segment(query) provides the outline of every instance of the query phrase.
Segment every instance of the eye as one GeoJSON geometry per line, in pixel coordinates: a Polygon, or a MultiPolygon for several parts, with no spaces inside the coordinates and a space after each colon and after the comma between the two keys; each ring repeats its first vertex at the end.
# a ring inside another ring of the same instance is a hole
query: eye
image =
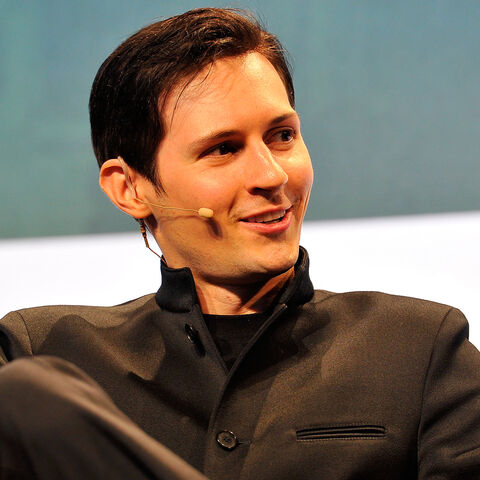
{"type": "Polygon", "coordinates": [[[219,144],[211,148],[202,154],[202,156],[224,156],[229,154],[236,153],[239,149],[239,147],[231,142],[225,142],[220,144],[219,144]]]}
{"type": "Polygon", "coordinates": [[[267,143],[271,143],[275,142],[282,143],[287,143],[287,144],[291,142],[295,139],[295,130],[291,128],[283,128],[272,132],[267,143]]]}

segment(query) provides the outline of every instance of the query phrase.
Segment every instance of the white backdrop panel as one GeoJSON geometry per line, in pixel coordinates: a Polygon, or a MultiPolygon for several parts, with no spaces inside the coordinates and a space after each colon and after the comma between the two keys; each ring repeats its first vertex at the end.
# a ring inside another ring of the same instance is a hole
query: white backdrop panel
{"type": "MultiPolygon", "coordinates": [[[[315,287],[333,291],[374,290],[419,297],[453,305],[460,308],[470,321],[472,342],[480,347],[480,307],[477,301],[480,265],[480,212],[445,214],[365,219],[306,222],[301,242],[309,251],[312,265],[311,274],[315,287]]],[[[0,241],[0,263],[2,267],[0,315],[19,308],[51,304],[110,305],[123,302],[157,290],[160,280],[158,259],[144,247],[140,235],[135,233],[90,236],[62,237],[0,241]]]]}

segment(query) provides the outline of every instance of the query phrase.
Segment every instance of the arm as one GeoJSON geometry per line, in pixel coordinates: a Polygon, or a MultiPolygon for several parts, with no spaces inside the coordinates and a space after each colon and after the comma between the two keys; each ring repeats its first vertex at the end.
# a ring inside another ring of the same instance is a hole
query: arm
{"type": "Polygon", "coordinates": [[[11,312],[2,319],[0,321],[0,366],[1,366],[15,358],[28,355],[29,357],[33,354],[31,346],[31,340],[24,321],[23,318],[19,312],[11,312]]]}
{"type": "Polygon", "coordinates": [[[478,480],[480,476],[480,353],[468,340],[468,324],[459,310],[451,309],[445,317],[439,329],[431,354],[430,363],[424,386],[422,416],[418,436],[419,480],[478,480]]]}

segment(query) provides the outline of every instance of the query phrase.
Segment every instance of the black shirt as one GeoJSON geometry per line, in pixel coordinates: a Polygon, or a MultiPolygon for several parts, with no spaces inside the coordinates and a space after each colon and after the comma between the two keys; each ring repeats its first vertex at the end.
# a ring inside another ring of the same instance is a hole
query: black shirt
{"type": "Polygon", "coordinates": [[[204,318],[208,328],[222,357],[226,364],[228,369],[232,367],[235,361],[243,349],[270,315],[270,311],[260,313],[239,315],[218,315],[204,314],[204,318]]]}

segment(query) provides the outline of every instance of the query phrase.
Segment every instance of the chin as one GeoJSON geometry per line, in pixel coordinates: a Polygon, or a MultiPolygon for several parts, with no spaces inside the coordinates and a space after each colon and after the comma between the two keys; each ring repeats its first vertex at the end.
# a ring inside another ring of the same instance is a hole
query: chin
{"type": "Polygon", "coordinates": [[[271,277],[283,274],[294,266],[298,257],[299,249],[298,246],[295,248],[291,248],[286,251],[270,252],[268,255],[258,259],[258,272],[271,277]]]}

